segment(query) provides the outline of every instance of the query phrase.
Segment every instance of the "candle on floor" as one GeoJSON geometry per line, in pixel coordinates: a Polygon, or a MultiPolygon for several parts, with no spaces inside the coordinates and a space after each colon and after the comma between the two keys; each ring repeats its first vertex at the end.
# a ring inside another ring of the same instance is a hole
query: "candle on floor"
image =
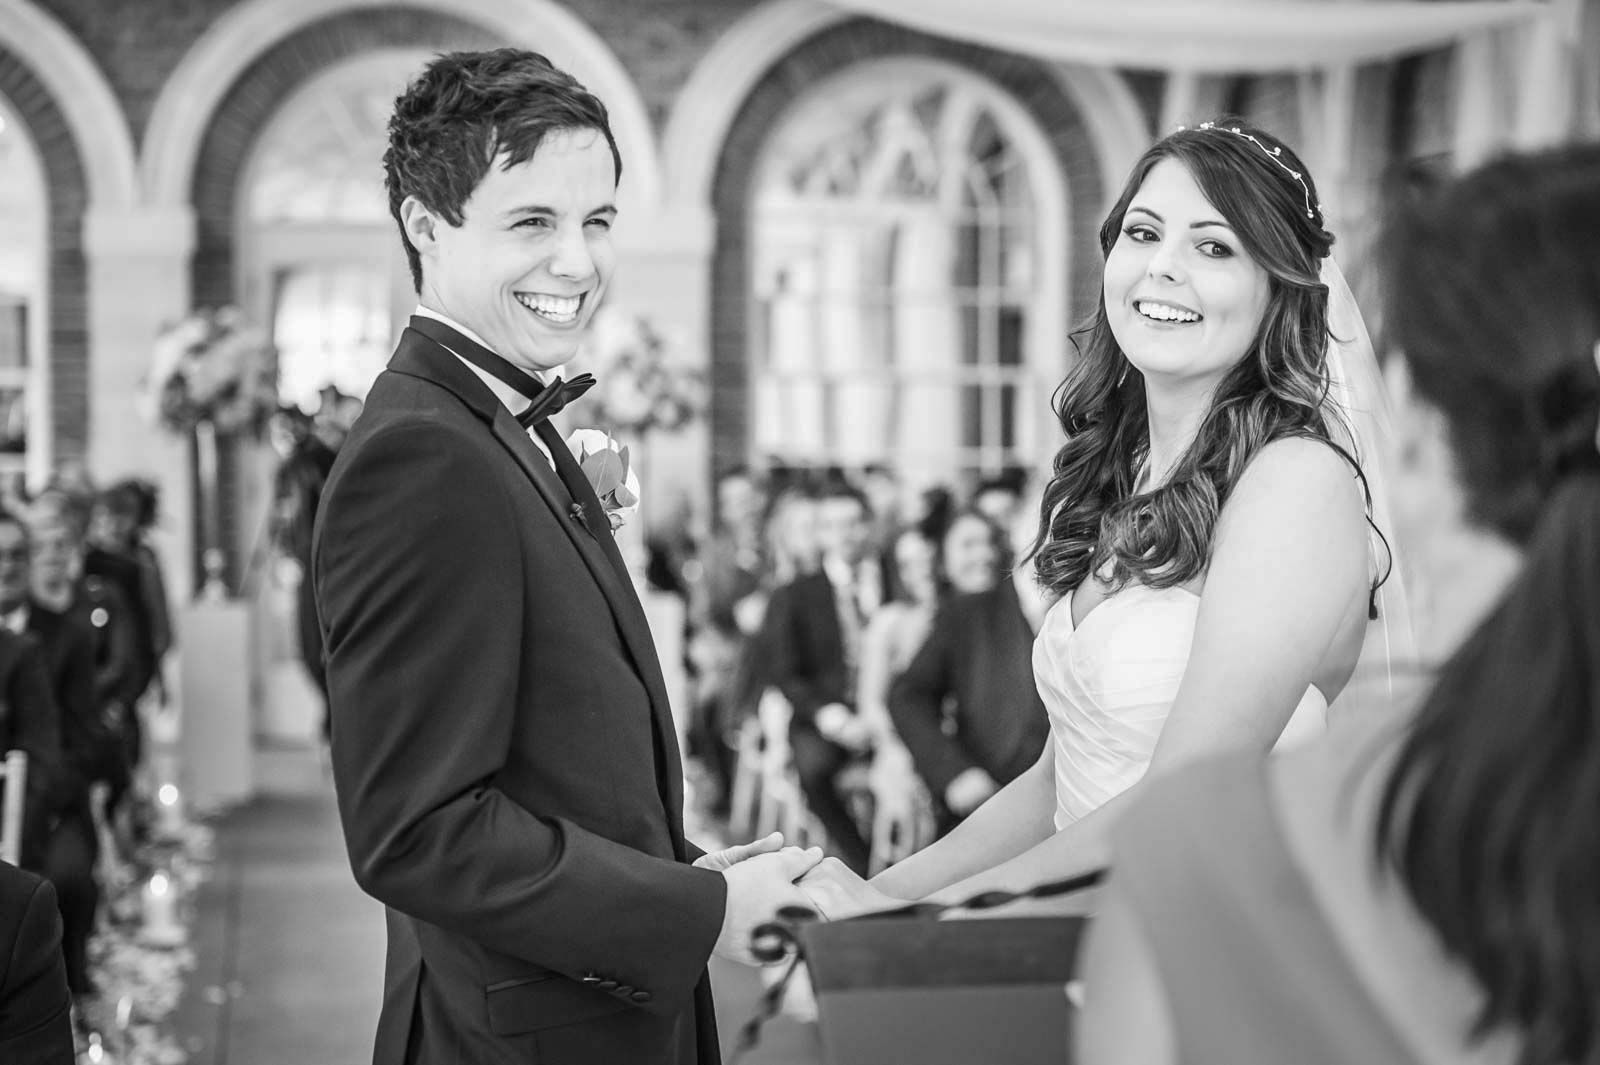
{"type": "Polygon", "coordinates": [[[186,938],[186,930],[178,919],[177,910],[178,901],[176,887],[171,877],[164,871],[158,870],[151,875],[144,888],[143,895],[143,925],[140,938],[153,945],[164,946],[181,944],[186,938]]]}
{"type": "Polygon", "coordinates": [[[174,784],[169,782],[161,784],[156,793],[157,817],[157,830],[163,837],[172,837],[181,834],[184,826],[184,817],[181,790],[174,784]]]}

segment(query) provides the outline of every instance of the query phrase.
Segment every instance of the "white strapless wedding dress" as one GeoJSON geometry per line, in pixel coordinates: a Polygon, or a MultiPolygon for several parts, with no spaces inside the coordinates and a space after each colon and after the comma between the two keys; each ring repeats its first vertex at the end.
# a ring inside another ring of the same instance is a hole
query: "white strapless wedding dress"
{"type": "MultiPolygon", "coordinates": [[[[1097,605],[1078,627],[1074,627],[1070,594],[1053,606],[1046,615],[1034,643],[1033,666],[1038,689],[1049,716],[1055,768],[1057,803],[1055,825],[1058,830],[1098,807],[1138,781],[1146,771],[1189,659],[1200,598],[1182,587],[1159,589],[1132,583],[1097,605]]],[[[1326,724],[1327,702],[1314,685],[1305,692],[1277,744],[1280,749],[1322,735],[1326,724]]]]}

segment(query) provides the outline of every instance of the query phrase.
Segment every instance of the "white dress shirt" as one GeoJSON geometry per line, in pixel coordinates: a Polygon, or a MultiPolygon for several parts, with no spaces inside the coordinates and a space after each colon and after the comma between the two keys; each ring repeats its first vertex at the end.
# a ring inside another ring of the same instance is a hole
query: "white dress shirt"
{"type": "MultiPolygon", "coordinates": [[[[514,388],[465,359],[455,352],[451,351],[463,365],[477,376],[514,415],[531,405],[530,401],[514,388]]],[[[491,351],[494,349],[474,332],[460,323],[419,303],[415,311],[415,315],[436,320],[491,351]]],[[[528,436],[554,471],[555,467],[554,459],[544,442],[530,426],[527,430],[528,436]]],[[[531,375],[542,385],[547,384],[542,373],[532,371],[531,375]]]]}

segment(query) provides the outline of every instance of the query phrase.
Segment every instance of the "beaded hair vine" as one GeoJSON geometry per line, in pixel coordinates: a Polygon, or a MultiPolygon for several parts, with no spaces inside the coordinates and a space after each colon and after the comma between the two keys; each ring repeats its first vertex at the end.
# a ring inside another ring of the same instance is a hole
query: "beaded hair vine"
{"type": "MultiPolygon", "coordinates": [[[[1266,154],[1270,160],[1293,179],[1302,189],[1305,203],[1307,219],[1314,221],[1317,214],[1323,210],[1323,204],[1317,203],[1314,212],[1310,197],[1309,186],[1302,173],[1291,168],[1280,159],[1281,147],[1268,147],[1251,134],[1243,132],[1239,127],[1224,127],[1208,121],[1197,126],[1201,130],[1212,130],[1235,135],[1254,144],[1266,154]]],[[[1179,126],[1178,131],[1186,130],[1187,126],[1179,126]]]]}

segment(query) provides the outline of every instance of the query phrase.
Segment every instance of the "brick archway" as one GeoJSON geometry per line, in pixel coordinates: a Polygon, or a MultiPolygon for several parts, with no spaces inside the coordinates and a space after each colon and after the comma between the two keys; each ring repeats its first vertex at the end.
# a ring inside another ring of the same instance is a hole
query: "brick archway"
{"type": "MultiPolygon", "coordinates": [[[[196,307],[238,303],[236,257],[238,205],[244,170],[256,140],[278,108],[297,86],[343,61],[375,50],[404,47],[441,51],[495,47],[501,43],[486,29],[465,19],[423,9],[363,10],[341,13],[305,27],[276,44],[245,69],[224,95],[202,139],[191,186],[196,222],[196,245],[191,267],[193,302],[196,307]]],[[[221,543],[228,557],[227,582],[236,589],[241,581],[243,558],[252,530],[241,529],[241,449],[235,444],[219,455],[218,483],[221,543]]],[[[204,579],[196,561],[196,587],[204,579]]]]}
{"type": "Polygon", "coordinates": [[[84,163],[67,117],[48,89],[21,57],[0,45],[0,92],[25,126],[37,150],[44,172],[48,213],[46,271],[51,438],[50,455],[54,462],[82,460],[87,452],[89,424],[87,275],[82,220],[90,202],[84,163]]]}
{"type": "MultiPolygon", "coordinates": [[[[807,39],[768,70],[746,98],[723,143],[712,186],[711,206],[718,223],[712,266],[711,305],[711,378],[714,384],[710,414],[713,476],[743,461],[749,441],[750,207],[756,165],[768,137],[807,88],[854,65],[895,56],[936,59],[974,71],[1013,96],[1046,137],[1070,192],[1065,213],[1068,222],[1067,254],[1071,263],[1098,264],[1097,233],[1107,193],[1094,137],[1076,102],[1051,72],[1035,60],[932,36],[871,19],[854,19],[829,27],[807,39]]],[[[1070,321],[1078,319],[1098,295],[1098,268],[1069,269],[1069,288],[1064,301],[1070,321]]]]}

